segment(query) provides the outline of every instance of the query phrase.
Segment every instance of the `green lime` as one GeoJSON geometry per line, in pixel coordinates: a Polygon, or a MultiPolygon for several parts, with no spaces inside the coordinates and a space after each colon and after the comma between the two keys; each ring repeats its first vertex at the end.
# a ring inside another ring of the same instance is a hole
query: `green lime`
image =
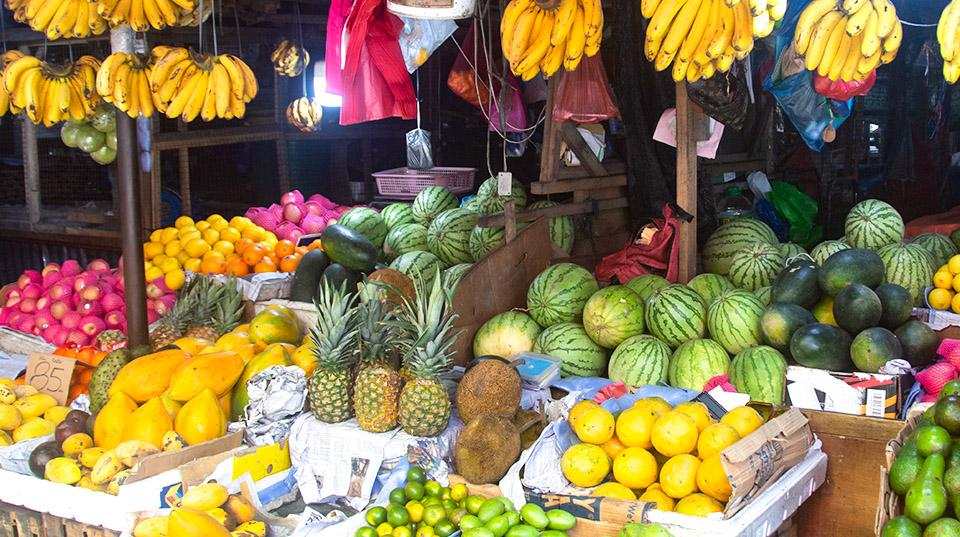
{"type": "Polygon", "coordinates": [[[417,466],[412,466],[408,471],[406,475],[407,482],[413,482],[424,483],[426,480],[426,475],[423,469],[417,466]]]}
{"type": "Polygon", "coordinates": [[[371,526],[375,527],[387,520],[387,509],[381,506],[376,506],[367,511],[365,518],[366,522],[371,526]]]}
{"type": "Polygon", "coordinates": [[[467,486],[463,483],[458,483],[452,487],[450,495],[452,500],[459,502],[463,500],[467,497],[468,493],[467,486]]]}
{"type": "Polygon", "coordinates": [[[448,499],[445,499],[441,501],[441,505],[448,511],[452,512],[454,510],[458,508],[458,504],[457,503],[453,501],[448,499]]]}
{"type": "Polygon", "coordinates": [[[358,529],[355,533],[355,537],[378,537],[376,531],[373,527],[365,526],[358,529]]]}
{"type": "Polygon", "coordinates": [[[479,519],[479,518],[472,514],[467,514],[460,518],[459,525],[461,530],[466,531],[470,529],[478,527],[483,526],[483,523],[479,519]]]}
{"type": "Polygon", "coordinates": [[[395,528],[398,526],[402,526],[410,523],[410,517],[406,508],[400,505],[390,505],[387,510],[387,521],[395,528]]]}
{"type": "Polygon", "coordinates": [[[434,530],[437,536],[442,537],[448,537],[457,530],[456,526],[449,520],[445,519],[434,525],[434,530]]]}
{"type": "Polygon", "coordinates": [[[442,487],[440,491],[440,497],[445,500],[452,499],[451,496],[451,489],[448,487],[442,487]]]}
{"type": "Polygon", "coordinates": [[[458,506],[454,510],[450,511],[448,517],[455,525],[459,525],[460,520],[467,514],[466,510],[463,508],[458,506]]]}
{"type": "Polygon", "coordinates": [[[410,526],[404,525],[406,526],[395,527],[390,537],[413,537],[413,531],[410,526]]]}
{"type": "Polygon", "coordinates": [[[377,526],[376,531],[377,535],[381,537],[392,534],[393,527],[389,522],[385,522],[377,526]]]}
{"type": "Polygon", "coordinates": [[[429,526],[422,526],[417,529],[416,533],[416,537],[434,537],[435,533],[433,527],[429,526]]]}
{"type": "Polygon", "coordinates": [[[494,537],[504,537],[510,526],[506,516],[503,515],[499,515],[494,517],[485,524],[485,527],[493,533],[494,537]]]}
{"type": "Polygon", "coordinates": [[[481,506],[484,503],[485,499],[484,497],[477,495],[470,495],[465,501],[465,507],[467,511],[471,514],[475,515],[478,513],[481,506]]]}
{"type": "Polygon", "coordinates": [[[422,519],[423,523],[429,526],[435,526],[440,521],[447,517],[446,511],[441,505],[431,505],[426,507],[425,506],[422,519]]]}
{"type": "Polygon", "coordinates": [[[504,515],[508,522],[508,525],[512,527],[520,523],[520,514],[516,511],[508,511],[504,513],[504,515]]]}
{"type": "Polygon", "coordinates": [[[439,499],[441,498],[427,496],[421,501],[422,505],[426,506],[433,505],[441,505],[442,500],[439,499]]]}
{"type": "Polygon", "coordinates": [[[514,511],[515,508],[511,500],[503,496],[499,496],[495,498],[504,505],[505,511],[514,511]]]}
{"type": "Polygon", "coordinates": [[[424,490],[427,495],[433,497],[440,497],[440,493],[442,489],[441,485],[437,481],[431,480],[424,483],[424,490]]]}
{"type": "Polygon", "coordinates": [[[403,488],[395,488],[390,492],[389,497],[390,503],[400,505],[404,505],[408,500],[405,493],[403,488]]]}
{"type": "Polygon", "coordinates": [[[423,498],[424,494],[424,484],[414,481],[410,481],[412,482],[408,482],[404,489],[405,494],[408,499],[419,500],[423,498]]]}

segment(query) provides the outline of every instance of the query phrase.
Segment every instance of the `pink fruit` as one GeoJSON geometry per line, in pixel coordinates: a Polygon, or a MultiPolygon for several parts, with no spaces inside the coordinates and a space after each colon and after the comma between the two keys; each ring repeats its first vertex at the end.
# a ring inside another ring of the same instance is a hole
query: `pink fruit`
{"type": "Polygon", "coordinates": [[[176,298],[174,295],[170,294],[171,295],[165,295],[154,301],[154,310],[162,317],[166,315],[174,305],[176,298]]]}
{"type": "Polygon", "coordinates": [[[147,284],[146,293],[148,298],[157,299],[171,291],[165,282],[163,277],[159,277],[147,284]]]}
{"type": "Polygon", "coordinates": [[[37,310],[49,310],[50,305],[52,301],[48,296],[44,296],[39,298],[38,298],[36,302],[36,306],[37,310]]]}
{"type": "Polygon", "coordinates": [[[43,338],[45,340],[52,343],[55,338],[56,334],[60,331],[60,327],[57,325],[50,325],[41,331],[41,335],[43,338]]]}
{"type": "Polygon", "coordinates": [[[107,313],[104,319],[107,328],[115,329],[120,327],[121,325],[125,323],[125,318],[124,314],[120,311],[115,310],[107,313]]]}
{"type": "Polygon", "coordinates": [[[56,301],[51,304],[50,309],[51,314],[54,318],[58,320],[62,320],[65,315],[71,311],[71,307],[65,302],[61,301],[56,301]]]}
{"type": "Polygon", "coordinates": [[[34,319],[35,327],[42,331],[46,329],[52,325],[57,324],[57,320],[53,318],[49,311],[40,311],[35,315],[34,319]]]}
{"type": "Polygon", "coordinates": [[[102,317],[104,312],[103,308],[99,302],[97,301],[82,300],[76,310],[83,315],[91,315],[99,317],[102,317]]]}
{"type": "Polygon", "coordinates": [[[98,279],[95,273],[90,272],[86,272],[77,276],[74,282],[74,291],[79,293],[85,288],[89,286],[96,286],[98,279]]]}
{"type": "Polygon", "coordinates": [[[306,210],[302,204],[291,203],[283,206],[283,217],[287,222],[291,222],[294,224],[299,224],[303,217],[306,210]]]}
{"type": "Polygon", "coordinates": [[[105,312],[110,312],[120,310],[124,307],[124,299],[119,294],[113,293],[109,293],[104,295],[100,302],[105,312]]]}
{"type": "Polygon", "coordinates": [[[41,276],[46,277],[50,273],[56,272],[60,272],[60,265],[56,263],[48,263],[41,271],[41,276]]]}
{"type": "Polygon", "coordinates": [[[61,326],[56,328],[58,329],[54,333],[53,337],[50,341],[53,345],[60,346],[64,346],[71,331],[61,326]]]}
{"type": "Polygon", "coordinates": [[[77,293],[78,294],[73,294],[70,300],[70,302],[72,305],[74,309],[78,307],[82,299],[81,298],[79,294],[77,293]]]}
{"type": "Polygon", "coordinates": [[[304,203],[304,197],[302,193],[298,190],[293,190],[286,193],[281,196],[280,201],[281,204],[296,203],[304,203]]]}
{"type": "Polygon", "coordinates": [[[65,261],[61,266],[60,271],[66,276],[74,276],[79,274],[82,272],[82,268],[77,260],[70,259],[65,261]]]}
{"type": "Polygon", "coordinates": [[[87,315],[81,319],[79,327],[82,332],[91,337],[95,336],[105,329],[105,323],[101,318],[91,315],[87,315]]]}
{"type": "Polygon", "coordinates": [[[98,258],[88,263],[87,267],[87,271],[96,272],[96,273],[109,272],[110,270],[110,265],[106,260],[98,258]]]}
{"type": "Polygon", "coordinates": [[[254,224],[268,230],[273,231],[280,223],[282,217],[264,209],[263,211],[256,214],[251,218],[254,224]]]}
{"type": "Polygon", "coordinates": [[[20,331],[28,333],[32,333],[35,327],[34,320],[34,315],[24,314],[18,319],[14,328],[20,331]]]}
{"type": "Polygon", "coordinates": [[[30,298],[24,298],[20,301],[19,306],[20,311],[24,313],[32,313],[36,311],[36,299],[30,298]]]}
{"type": "Polygon", "coordinates": [[[83,316],[82,314],[75,311],[69,311],[63,315],[60,320],[62,326],[72,330],[78,328],[78,327],[83,316]]]}
{"type": "Polygon", "coordinates": [[[300,226],[305,233],[308,234],[320,233],[326,226],[324,219],[316,214],[308,213],[301,222],[300,226]]]}
{"type": "Polygon", "coordinates": [[[54,300],[62,300],[69,299],[73,292],[72,287],[65,285],[65,282],[60,281],[48,289],[47,296],[54,300]]]}
{"type": "Polygon", "coordinates": [[[326,197],[320,194],[315,194],[310,196],[308,201],[316,202],[328,209],[334,209],[338,205],[326,197]]]}
{"type": "Polygon", "coordinates": [[[70,343],[79,346],[83,347],[88,345],[91,339],[88,335],[81,331],[77,330],[70,330],[66,339],[66,343],[70,343]]]}
{"type": "Polygon", "coordinates": [[[322,205],[317,202],[309,201],[304,204],[305,209],[308,213],[317,216],[322,216],[324,209],[322,205]]]}
{"type": "Polygon", "coordinates": [[[100,298],[102,293],[101,288],[97,285],[88,285],[79,291],[79,296],[84,300],[91,301],[95,301],[100,298]]]}
{"type": "Polygon", "coordinates": [[[244,213],[244,217],[245,217],[252,220],[253,216],[265,210],[264,208],[260,207],[251,207],[244,213]]]}
{"type": "Polygon", "coordinates": [[[20,289],[24,289],[27,285],[31,284],[35,284],[39,285],[43,282],[40,272],[35,270],[25,270],[22,274],[17,281],[17,285],[20,289]]]}
{"type": "Polygon", "coordinates": [[[18,294],[15,296],[11,296],[6,299],[5,303],[5,307],[12,308],[18,306],[23,298],[18,294]]]}
{"type": "Polygon", "coordinates": [[[56,283],[63,279],[63,274],[58,270],[54,270],[43,273],[42,285],[44,289],[47,289],[56,283]]]}
{"type": "Polygon", "coordinates": [[[0,325],[6,325],[11,314],[11,309],[4,307],[0,307],[0,325]]]}
{"type": "Polygon", "coordinates": [[[342,216],[344,214],[351,209],[351,207],[345,206],[338,206],[338,207],[333,210],[337,213],[337,214],[342,216]]]}
{"type": "Polygon", "coordinates": [[[40,297],[43,293],[43,289],[40,284],[30,283],[21,289],[23,294],[24,298],[28,298],[35,299],[40,297]]]}
{"type": "MultiPolygon", "coordinates": [[[[160,317],[156,310],[147,310],[147,319],[148,323],[152,323],[160,319],[160,317]]],[[[124,322],[123,325],[124,326],[123,330],[126,331],[126,322],[124,322]]]]}

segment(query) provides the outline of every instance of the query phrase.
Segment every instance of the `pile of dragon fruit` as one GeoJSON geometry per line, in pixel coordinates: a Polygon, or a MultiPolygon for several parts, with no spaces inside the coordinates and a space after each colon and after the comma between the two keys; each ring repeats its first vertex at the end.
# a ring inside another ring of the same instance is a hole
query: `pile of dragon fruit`
{"type": "Polygon", "coordinates": [[[277,238],[289,240],[295,242],[303,235],[313,234],[322,232],[326,226],[336,222],[339,217],[353,207],[339,205],[322,195],[315,194],[306,199],[299,190],[294,190],[281,196],[279,204],[272,204],[268,207],[253,207],[247,210],[244,216],[248,217],[257,225],[276,234],[277,238]]]}

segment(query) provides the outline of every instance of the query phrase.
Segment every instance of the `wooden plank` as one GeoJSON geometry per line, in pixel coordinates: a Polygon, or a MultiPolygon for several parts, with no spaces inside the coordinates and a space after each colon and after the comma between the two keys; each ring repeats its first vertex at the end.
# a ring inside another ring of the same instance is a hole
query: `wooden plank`
{"type": "Polygon", "coordinates": [[[247,127],[231,127],[219,129],[209,129],[200,131],[170,132],[157,134],[154,147],[157,151],[216,146],[259,141],[269,141],[277,139],[281,133],[275,128],[247,127]]]}
{"type": "Polygon", "coordinates": [[[612,175],[610,176],[547,182],[534,182],[530,184],[531,193],[538,195],[546,195],[604,188],[626,186],[627,182],[626,175],[612,175]]]}
{"type": "MultiPolygon", "coordinates": [[[[584,178],[589,176],[588,172],[581,166],[563,167],[558,170],[555,175],[557,180],[577,179],[584,178]]],[[[603,165],[608,175],[620,175],[626,173],[626,166],[624,161],[616,158],[603,160],[603,165]]]]}
{"type": "MultiPolygon", "coordinates": [[[[616,199],[591,201],[564,204],[554,207],[523,211],[516,214],[516,222],[530,222],[542,217],[568,216],[593,213],[600,211],[629,207],[629,201],[625,197],[616,199]]],[[[502,212],[491,215],[483,216],[478,219],[477,225],[481,227],[504,227],[506,221],[502,212]]]]}
{"type": "Polygon", "coordinates": [[[696,275],[697,253],[697,163],[695,126],[697,113],[693,110],[687,94],[685,82],[676,83],[676,111],[677,167],[676,178],[677,204],[693,216],[692,222],[679,221],[679,281],[684,283],[696,275]]]}
{"type": "Polygon", "coordinates": [[[510,243],[516,238],[517,232],[516,205],[515,207],[515,201],[512,200],[505,202],[503,215],[505,224],[504,223],[505,235],[505,242],[510,243]]]}
{"type": "Polygon", "coordinates": [[[590,175],[599,177],[608,175],[607,171],[572,122],[566,121],[561,124],[561,137],[568,147],[577,157],[584,168],[588,171],[590,175]]]}
{"type": "MultiPolygon", "coordinates": [[[[563,75],[563,70],[559,70],[548,79],[547,89],[548,93],[545,107],[544,140],[541,152],[541,164],[540,183],[552,182],[556,180],[558,170],[560,166],[560,136],[559,127],[552,118],[557,88],[563,75]]],[[[531,187],[537,183],[533,183],[531,187]]]]}
{"type": "Polygon", "coordinates": [[[190,171],[189,158],[189,148],[183,147],[178,150],[178,167],[179,189],[181,200],[182,214],[187,215],[191,215],[192,206],[191,199],[190,171]]]}

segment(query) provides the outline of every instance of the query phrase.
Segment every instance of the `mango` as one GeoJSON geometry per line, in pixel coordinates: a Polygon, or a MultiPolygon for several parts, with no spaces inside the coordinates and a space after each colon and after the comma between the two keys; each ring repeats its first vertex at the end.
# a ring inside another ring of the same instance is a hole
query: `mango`
{"type": "Polygon", "coordinates": [[[240,524],[252,521],[256,513],[255,507],[245,498],[240,495],[230,495],[222,507],[226,511],[240,524]]]}
{"type": "Polygon", "coordinates": [[[16,401],[17,397],[15,394],[13,386],[0,385],[0,403],[7,404],[11,404],[16,401]]]}
{"type": "Polygon", "coordinates": [[[112,396],[108,402],[97,415],[94,427],[94,437],[95,445],[108,450],[113,448],[123,440],[124,430],[133,412],[137,410],[137,404],[128,396],[122,392],[112,396]]]}
{"type": "Polygon", "coordinates": [[[300,325],[294,314],[288,310],[285,312],[278,309],[267,308],[262,311],[251,320],[249,331],[251,341],[255,344],[263,346],[278,343],[298,344],[301,339],[300,325]]]}
{"type": "Polygon", "coordinates": [[[174,429],[189,445],[194,445],[220,437],[226,434],[226,421],[213,391],[208,388],[185,404],[178,414],[174,424],[174,429]]]}
{"type": "Polygon", "coordinates": [[[117,393],[122,392],[138,403],[145,403],[150,399],[161,395],[169,386],[171,377],[178,366],[190,356],[180,349],[171,349],[150,354],[134,359],[122,367],[108,390],[109,397],[113,397],[117,393]]]}
{"type": "Polygon", "coordinates": [[[90,490],[98,492],[106,492],[107,488],[105,484],[103,485],[97,485],[93,483],[91,479],[89,474],[84,474],[81,478],[75,485],[76,487],[90,490]]]}
{"type": "Polygon", "coordinates": [[[159,450],[162,444],[163,434],[173,429],[173,423],[160,397],[153,397],[130,415],[122,433],[122,441],[138,440],[152,444],[159,450]]]}
{"type": "Polygon", "coordinates": [[[19,410],[24,419],[28,419],[41,416],[50,409],[57,406],[57,402],[51,395],[43,393],[43,394],[39,393],[27,396],[14,402],[13,406],[19,410]]]}
{"type": "Polygon", "coordinates": [[[91,447],[83,450],[78,456],[78,460],[82,466],[89,469],[93,469],[97,461],[105,452],[104,448],[96,447],[91,447]]]}
{"type": "Polygon", "coordinates": [[[167,537],[229,537],[230,533],[211,516],[203,512],[191,509],[181,508],[177,508],[172,511],[169,518],[167,537]]]}
{"type": "Polygon", "coordinates": [[[315,346],[310,338],[307,338],[303,345],[299,346],[292,355],[291,360],[293,364],[301,368],[304,372],[307,378],[311,377],[317,366],[316,359],[314,352],[315,346]]]}
{"type": "Polygon", "coordinates": [[[184,508],[193,509],[206,512],[220,507],[227,501],[229,494],[227,490],[222,484],[212,483],[205,483],[192,487],[185,492],[182,498],[180,506],[184,508]]]}
{"type": "Polygon", "coordinates": [[[7,378],[0,378],[0,387],[5,387],[11,389],[9,390],[13,390],[17,385],[15,380],[7,378]]]}
{"type": "Polygon", "coordinates": [[[166,433],[163,438],[161,447],[163,451],[172,451],[182,449],[188,445],[183,438],[175,431],[171,430],[166,433]]]}
{"type": "Polygon", "coordinates": [[[107,485],[107,493],[113,495],[118,495],[120,486],[123,484],[130,473],[129,469],[118,472],[107,485]]]}
{"type": "Polygon", "coordinates": [[[166,410],[171,420],[175,419],[177,414],[183,406],[182,403],[175,401],[169,397],[169,389],[161,394],[160,398],[163,403],[166,410]]]}
{"type": "Polygon", "coordinates": [[[82,472],[76,461],[67,457],[57,457],[48,461],[45,467],[44,478],[53,482],[71,485],[81,480],[82,472]]]}
{"type": "Polygon", "coordinates": [[[237,524],[233,518],[223,509],[218,507],[205,512],[215,519],[220,524],[229,530],[235,528],[237,524]]]}
{"type": "Polygon", "coordinates": [[[18,427],[13,432],[13,439],[15,443],[21,441],[53,434],[55,430],[55,426],[51,423],[39,417],[35,417],[26,420],[18,427]]]}
{"type": "Polygon", "coordinates": [[[249,521],[239,525],[236,529],[237,532],[245,532],[255,537],[265,537],[267,532],[266,523],[259,521],[249,521]]]}
{"type": "Polygon", "coordinates": [[[63,421],[71,410],[69,407],[57,405],[47,410],[43,415],[44,419],[51,422],[55,425],[57,425],[63,421]]]}
{"type": "Polygon", "coordinates": [[[14,443],[10,435],[7,431],[0,430],[0,447],[10,446],[14,443]]]}
{"type": "Polygon", "coordinates": [[[19,410],[11,404],[0,404],[0,430],[13,431],[22,424],[23,418],[19,410]]]}
{"type": "Polygon", "coordinates": [[[61,448],[65,455],[78,456],[85,450],[93,446],[93,439],[88,435],[84,433],[76,433],[71,435],[62,442],[61,448]]]}
{"type": "Polygon", "coordinates": [[[160,452],[160,449],[151,443],[140,440],[126,440],[117,445],[114,451],[119,461],[125,466],[131,468],[135,466],[144,458],[160,452]]]}
{"type": "Polygon", "coordinates": [[[293,345],[282,343],[276,343],[268,346],[248,363],[233,389],[231,405],[231,421],[235,421],[242,415],[249,400],[247,389],[247,381],[258,373],[271,366],[275,365],[292,366],[291,355],[296,349],[293,345]]]}
{"type": "Polygon", "coordinates": [[[14,388],[14,394],[17,399],[24,398],[38,393],[38,390],[34,387],[25,383],[24,385],[16,385],[14,388]]]}
{"type": "Polygon", "coordinates": [[[168,516],[157,516],[141,520],[135,527],[133,531],[133,537],[167,537],[169,520],[168,516]]]}
{"type": "Polygon", "coordinates": [[[124,465],[120,461],[116,454],[112,449],[104,453],[96,462],[91,472],[91,481],[96,485],[102,485],[111,481],[117,474],[125,469],[124,465]]]}
{"type": "Polygon", "coordinates": [[[210,388],[218,397],[228,393],[240,377],[244,370],[244,363],[238,354],[230,351],[226,351],[194,356],[182,362],[174,372],[171,378],[169,390],[169,397],[175,401],[182,402],[188,401],[197,395],[205,388],[210,388]]]}

